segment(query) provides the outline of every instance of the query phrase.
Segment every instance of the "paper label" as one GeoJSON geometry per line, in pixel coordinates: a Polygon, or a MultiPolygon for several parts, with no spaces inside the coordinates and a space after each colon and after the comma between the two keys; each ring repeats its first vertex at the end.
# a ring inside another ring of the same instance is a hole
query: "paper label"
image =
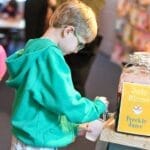
{"type": "Polygon", "coordinates": [[[119,117],[118,122],[117,131],[122,132],[128,133],[141,135],[150,136],[150,85],[124,82],[123,85],[121,101],[120,108],[119,117]]]}

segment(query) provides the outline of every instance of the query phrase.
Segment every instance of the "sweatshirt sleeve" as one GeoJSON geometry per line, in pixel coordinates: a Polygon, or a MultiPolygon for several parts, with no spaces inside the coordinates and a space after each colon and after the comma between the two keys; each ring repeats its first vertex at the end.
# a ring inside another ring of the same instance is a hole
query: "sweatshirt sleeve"
{"type": "Polygon", "coordinates": [[[37,78],[36,82],[32,88],[32,90],[37,89],[34,93],[35,100],[46,109],[50,111],[61,115],[65,115],[68,119],[69,120],[74,123],[82,123],[91,121],[97,119],[106,109],[106,107],[104,103],[99,100],[95,100],[93,101],[85,97],[82,97],[78,91],[76,91],[73,85],[70,70],[64,59],[63,55],[61,54],[60,50],[55,48],[57,50],[52,50],[48,52],[48,54],[44,56],[39,58],[37,61],[37,68],[41,70],[38,75],[37,78]]]}

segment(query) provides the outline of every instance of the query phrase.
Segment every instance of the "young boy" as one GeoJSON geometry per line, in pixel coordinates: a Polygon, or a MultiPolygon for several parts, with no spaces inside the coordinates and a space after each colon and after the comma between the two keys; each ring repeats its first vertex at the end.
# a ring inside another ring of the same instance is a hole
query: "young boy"
{"type": "Polygon", "coordinates": [[[65,2],[56,9],[50,20],[50,27],[41,38],[29,40],[25,46],[25,48],[15,53],[7,59],[7,65],[10,76],[7,82],[8,85],[16,89],[16,94],[13,106],[12,117],[11,122],[12,126],[13,140],[11,150],[38,150],[45,149],[53,150],[56,148],[65,146],[72,143],[80,130],[79,125],[80,124],[95,120],[106,110],[106,102],[99,99],[92,101],[89,99],[81,96],[79,92],[74,89],[69,68],[63,56],[72,53],[77,53],[79,49],[83,48],[85,43],[91,42],[95,37],[97,33],[97,23],[93,11],[82,2],[75,0],[72,0],[65,2]]]}

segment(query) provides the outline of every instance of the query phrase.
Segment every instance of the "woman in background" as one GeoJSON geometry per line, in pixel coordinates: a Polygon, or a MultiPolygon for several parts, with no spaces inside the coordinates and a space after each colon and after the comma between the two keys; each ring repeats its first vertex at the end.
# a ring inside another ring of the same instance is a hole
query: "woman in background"
{"type": "Polygon", "coordinates": [[[25,31],[26,41],[33,38],[37,38],[42,36],[45,31],[48,27],[48,21],[54,10],[56,6],[56,0],[26,0],[25,5],[25,10],[24,15],[26,26],[25,31]]]}
{"type": "Polygon", "coordinates": [[[16,0],[12,0],[8,1],[8,2],[4,8],[3,7],[1,13],[5,15],[7,17],[16,17],[16,16],[18,13],[18,4],[16,0]]]}

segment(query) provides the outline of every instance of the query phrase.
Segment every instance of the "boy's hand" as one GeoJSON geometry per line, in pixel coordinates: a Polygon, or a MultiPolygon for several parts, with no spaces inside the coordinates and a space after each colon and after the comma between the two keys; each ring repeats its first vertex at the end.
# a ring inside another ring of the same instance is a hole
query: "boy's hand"
{"type": "Polygon", "coordinates": [[[88,123],[83,123],[85,124],[80,124],[78,128],[78,136],[84,136],[88,130],[89,133],[90,131],[88,128],[88,123]]]}
{"type": "Polygon", "coordinates": [[[107,108],[109,104],[109,100],[108,102],[107,97],[100,96],[96,96],[95,99],[98,100],[102,101],[106,106],[107,108]]]}

